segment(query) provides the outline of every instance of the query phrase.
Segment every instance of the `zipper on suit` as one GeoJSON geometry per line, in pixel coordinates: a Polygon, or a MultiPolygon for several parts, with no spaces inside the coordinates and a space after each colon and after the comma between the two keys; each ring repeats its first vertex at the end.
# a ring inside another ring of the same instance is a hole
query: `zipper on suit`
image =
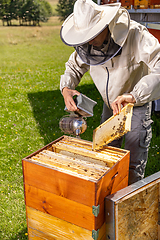
{"type": "Polygon", "coordinates": [[[108,90],[109,80],[109,71],[107,67],[106,66],[107,76],[106,89],[106,90],[107,104],[110,109],[112,109],[109,102],[108,90]]]}

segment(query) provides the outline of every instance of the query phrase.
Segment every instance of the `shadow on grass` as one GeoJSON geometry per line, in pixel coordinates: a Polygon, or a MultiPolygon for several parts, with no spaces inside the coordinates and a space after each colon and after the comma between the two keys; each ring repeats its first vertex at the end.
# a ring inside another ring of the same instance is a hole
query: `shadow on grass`
{"type": "MultiPolygon", "coordinates": [[[[52,91],[47,91],[41,92],[29,93],[28,96],[33,112],[39,131],[44,140],[45,145],[65,134],[59,129],[59,123],[60,119],[65,115],[69,115],[68,114],[64,109],[65,105],[64,102],[63,97],[61,94],[60,90],[54,90],[52,91]]],[[[88,127],[85,133],[83,133],[82,138],[85,139],[90,140],[92,139],[92,135],[93,129],[97,127],[99,125],[100,121],[100,117],[102,109],[102,100],[94,84],[85,84],[87,85],[82,85],[77,88],[78,91],[81,92],[92,99],[98,102],[97,103],[97,104],[94,108],[94,117],[88,118],[87,119],[87,123],[88,127]]]]}

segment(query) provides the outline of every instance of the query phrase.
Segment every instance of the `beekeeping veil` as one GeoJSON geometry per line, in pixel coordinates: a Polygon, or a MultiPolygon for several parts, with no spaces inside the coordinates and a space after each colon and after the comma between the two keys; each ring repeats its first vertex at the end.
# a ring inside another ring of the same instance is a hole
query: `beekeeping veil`
{"type": "Polygon", "coordinates": [[[62,40],[66,45],[73,46],[76,50],[82,61],[89,65],[96,65],[104,63],[119,53],[127,37],[129,29],[130,21],[129,15],[127,10],[121,7],[120,3],[107,4],[103,5],[98,5],[91,0],[77,0],[75,3],[73,12],[64,22],[61,28],[60,36],[62,40]],[[108,26],[109,32],[108,36],[106,40],[100,48],[89,44],[89,42],[101,33],[108,26]]]}

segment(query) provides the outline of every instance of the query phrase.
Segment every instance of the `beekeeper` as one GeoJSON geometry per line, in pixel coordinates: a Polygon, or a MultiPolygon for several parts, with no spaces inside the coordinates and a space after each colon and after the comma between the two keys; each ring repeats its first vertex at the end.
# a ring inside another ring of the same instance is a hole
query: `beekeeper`
{"type": "MultiPolygon", "coordinates": [[[[92,78],[103,99],[104,103],[101,119],[101,123],[110,117],[119,113],[122,106],[124,106],[128,103],[133,103],[134,105],[131,129],[125,136],[125,149],[130,150],[129,184],[133,183],[143,178],[147,161],[149,145],[152,137],[151,126],[151,102],[156,99],[160,98],[160,45],[155,37],[151,35],[144,26],[130,19],[128,11],[122,7],[119,3],[102,5],[98,5],[90,0],[76,0],[73,13],[63,22],[60,34],[62,41],[67,45],[72,46],[76,49],[71,55],[66,65],[65,73],[61,77],[60,86],[66,106],[71,111],[76,111],[77,108],[73,99],[74,95],[81,94],[75,90],[83,75],[89,70],[92,78]]],[[[117,147],[121,147],[122,139],[112,141],[111,145],[117,147]]]]}

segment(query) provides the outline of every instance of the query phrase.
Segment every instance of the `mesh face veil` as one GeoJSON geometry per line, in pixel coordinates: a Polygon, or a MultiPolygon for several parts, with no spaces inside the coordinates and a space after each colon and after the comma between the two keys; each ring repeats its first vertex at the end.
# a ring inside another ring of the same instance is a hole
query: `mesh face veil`
{"type": "Polygon", "coordinates": [[[108,42],[106,44],[105,41],[101,47],[97,47],[89,44],[89,43],[84,44],[80,46],[76,46],[75,49],[83,62],[89,65],[99,65],[103,64],[115,56],[115,55],[120,54],[121,46],[120,46],[114,42],[114,40],[110,37],[108,42]]]}

